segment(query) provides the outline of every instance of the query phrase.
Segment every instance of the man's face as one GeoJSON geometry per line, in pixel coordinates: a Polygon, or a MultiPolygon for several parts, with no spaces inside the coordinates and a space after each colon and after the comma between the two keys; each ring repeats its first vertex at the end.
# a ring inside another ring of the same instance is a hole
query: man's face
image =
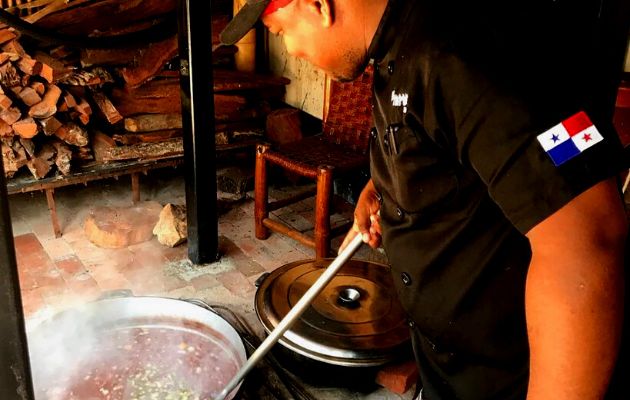
{"type": "Polygon", "coordinates": [[[366,52],[354,51],[352,47],[353,38],[343,34],[341,30],[323,24],[321,15],[298,0],[294,0],[285,7],[263,17],[262,20],[271,33],[282,36],[286,47],[289,54],[305,60],[327,73],[334,79],[345,81],[355,79],[363,70],[367,62],[366,52]]]}

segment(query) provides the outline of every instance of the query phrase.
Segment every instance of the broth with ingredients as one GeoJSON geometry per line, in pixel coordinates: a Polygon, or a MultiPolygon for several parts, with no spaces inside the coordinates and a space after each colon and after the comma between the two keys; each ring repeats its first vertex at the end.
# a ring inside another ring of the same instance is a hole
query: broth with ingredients
{"type": "Polygon", "coordinates": [[[81,349],[78,345],[75,359],[68,360],[66,367],[55,370],[46,367],[46,354],[37,354],[46,351],[44,346],[35,346],[36,352],[31,354],[36,395],[36,400],[207,400],[219,393],[239,368],[238,358],[230,349],[229,343],[219,334],[213,331],[210,336],[207,327],[202,334],[192,329],[173,328],[148,325],[144,326],[106,330],[90,340],[90,349],[81,349]]]}

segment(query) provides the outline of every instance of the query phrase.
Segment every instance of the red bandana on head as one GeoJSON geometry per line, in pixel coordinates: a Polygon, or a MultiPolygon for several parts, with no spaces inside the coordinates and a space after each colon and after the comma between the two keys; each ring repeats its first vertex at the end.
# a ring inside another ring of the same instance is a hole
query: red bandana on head
{"type": "Polygon", "coordinates": [[[279,9],[284,7],[289,4],[292,0],[271,0],[270,2],[263,12],[262,16],[264,16],[272,13],[278,10],[279,9]]]}

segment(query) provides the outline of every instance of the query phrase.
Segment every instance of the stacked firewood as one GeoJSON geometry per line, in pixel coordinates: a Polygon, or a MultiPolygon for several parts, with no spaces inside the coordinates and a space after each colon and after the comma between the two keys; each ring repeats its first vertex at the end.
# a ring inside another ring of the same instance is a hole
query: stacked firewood
{"type": "MultiPolygon", "coordinates": [[[[91,120],[92,108],[88,99],[89,94],[99,95],[97,91],[88,93],[87,87],[71,84],[80,77],[70,73],[64,76],[55,76],[51,63],[47,62],[48,56],[41,57],[38,52],[32,56],[26,53],[18,41],[16,33],[7,28],[0,30],[0,135],[5,175],[11,178],[21,167],[27,167],[35,178],[40,179],[47,175],[54,167],[62,174],[70,174],[72,158],[90,159],[89,139],[86,127],[91,120]],[[38,136],[46,136],[46,140],[40,140],[38,136]]],[[[100,82],[112,79],[107,72],[97,70],[89,75],[91,80],[100,82]]]]}
{"type": "MultiPolygon", "coordinates": [[[[181,93],[178,69],[178,39],[174,31],[153,40],[106,48],[76,47],[65,45],[41,43],[5,26],[0,32],[0,131],[5,174],[10,178],[23,167],[38,179],[58,173],[71,174],[75,166],[87,161],[104,163],[114,161],[160,158],[183,154],[182,136],[181,93]]],[[[27,5],[15,6],[21,10],[23,17],[38,27],[76,37],[117,36],[145,30],[176,17],[177,0],[146,0],[130,3],[124,0],[39,0],[32,2],[34,8],[28,17],[23,15],[27,5]]],[[[265,77],[227,70],[215,70],[215,115],[218,142],[227,142],[236,131],[261,129],[274,103],[281,100],[288,80],[281,78],[265,77]]],[[[230,19],[231,1],[219,1],[212,16],[213,44],[218,43],[218,34],[230,19]]],[[[236,48],[219,48],[214,54],[215,66],[230,67],[236,48]]]]}

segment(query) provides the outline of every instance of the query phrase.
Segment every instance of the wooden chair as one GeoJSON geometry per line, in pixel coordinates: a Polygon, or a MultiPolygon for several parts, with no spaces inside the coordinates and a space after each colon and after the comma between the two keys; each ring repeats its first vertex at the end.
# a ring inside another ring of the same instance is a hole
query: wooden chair
{"type": "Polygon", "coordinates": [[[368,67],[361,77],[350,83],[339,83],[327,78],[326,83],[324,107],[323,130],[322,134],[303,138],[297,141],[274,147],[267,145],[258,145],[256,153],[255,180],[255,237],[263,240],[269,237],[269,230],[286,235],[314,249],[317,258],[327,257],[330,252],[330,242],[332,238],[347,231],[352,223],[337,227],[331,232],[330,219],[334,177],[341,174],[357,173],[368,165],[368,149],[370,130],[372,125],[371,104],[372,67],[368,67]],[[316,189],[273,202],[268,202],[267,163],[271,163],[296,174],[316,181],[316,189]],[[315,207],[314,238],[269,217],[269,212],[313,196],[315,194],[315,207]]]}

